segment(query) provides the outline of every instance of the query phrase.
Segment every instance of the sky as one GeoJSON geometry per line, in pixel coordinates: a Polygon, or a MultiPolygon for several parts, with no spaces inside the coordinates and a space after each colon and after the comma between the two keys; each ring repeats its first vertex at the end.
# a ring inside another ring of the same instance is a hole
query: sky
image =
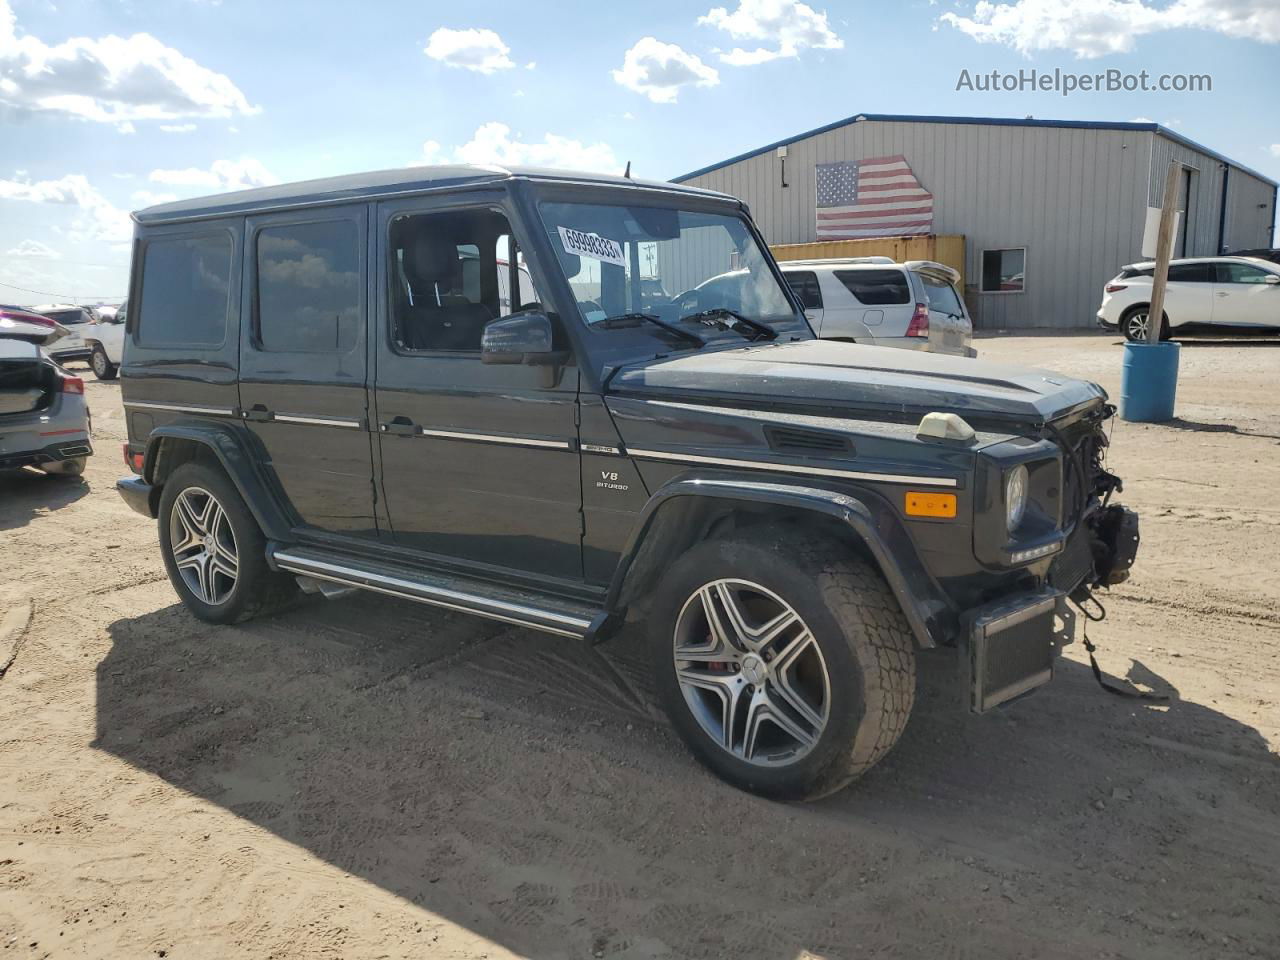
{"type": "Polygon", "coordinates": [[[1158,122],[1274,179],[1280,179],[1280,116],[1272,93],[1280,87],[1280,0],[856,0],[808,4],[791,0],[651,0],[633,5],[497,0],[474,4],[389,0],[0,0],[0,303],[119,302],[127,287],[131,211],[158,202],[271,183],[433,162],[519,163],[620,173],[629,160],[636,176],[663,180],[857,113],[881,113],[1158,122]],[[982,90],[979,75],[1044,71],[1209,75],[1212,89],[1195,92],[982,90]]]}

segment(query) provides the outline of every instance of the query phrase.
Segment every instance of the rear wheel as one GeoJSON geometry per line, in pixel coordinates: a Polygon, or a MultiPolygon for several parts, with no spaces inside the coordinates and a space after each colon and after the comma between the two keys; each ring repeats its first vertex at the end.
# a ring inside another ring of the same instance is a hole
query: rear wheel
{"type": "Polygon", "coordinates": [[[39,465],[41,470],[51,476],[76,478],[81,476],[85,471],[87,464],[87,457],[77,457],[69,459],[44,463],[39,465]]]}
{"type": "Polygon", "coordinates": [[[707,541],[692,548],[672,566],[658,589],[650,616],[650,651],[657,689],[676,729],[695,754],[719,776],[738,787],[778,799],[813,799],[834,792],[867,771],[893,746],[904,729],[914,700],[915,660],[913,638],[895,598],[876,570],[839,543],[775,529],[739,539],[707,541]]]}
{"type": "Polygon", "coordinates": [[[266,540],[237,490],[220,469],[203,463],[187,463],[177,468],[164,484],[159,507],[159,538],[166,569],[177,594],[196,617],[211,623],[231,623],[245,620],[279,606],[298,593],[294,578],[271,570],[266,561],[266,540]]]}
{"type": "Polygon", "coordinates": [[[96,344],[90,357],[90,366],[97,380],[111,380],[117,378],[119,366],[110,361],[102,345],[96,344]]]}
{"type": "MultiPolygon", "coordinates": [[[[1124,314],[1120,323],[1120,327],[1126,339],[1131,342],[1144,342],[1148,340],[1150,319],[1149,308],[1145,305],[1132,308],[1124,314]]],[[[1167,340],[1169,335],[1168,316],[1164,315],[1161,326],[1160,339],[1167,340]]]]}

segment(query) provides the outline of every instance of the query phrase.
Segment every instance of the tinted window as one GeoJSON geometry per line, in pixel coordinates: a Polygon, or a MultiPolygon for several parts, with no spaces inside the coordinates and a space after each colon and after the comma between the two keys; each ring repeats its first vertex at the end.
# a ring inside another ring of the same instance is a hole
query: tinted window
{"type": "Polygon", "coordinates": [[[1025,288],[1025,251],[1021,249],[1000,249],[982,251],[982,275],[981,292],[1022,292],[1025,288]]]}
{"type": "Polygon", "coordinates": [[[917,274],[923,284],[928,300],[930,309],[942,313],[963,316],[964,312],[956,291],[948,282],[942,279],[922,274],[917,274]]]}
{"type": "Polygon", "coordinates": [[[49,311],[45,315],[65,326],[80,324],[87,322],[88,318],[83,311],[78,309],[74,310],[63,310],[49,311]]]}
{"type": "Polygon", "coordinates": [[[1205,263],[1194,263],[1170,265],[1168,277],[1170,282],[1190,282],[1205,283],[1213,281],[1213,265],[1205,263]]]}
{"type": "Polygon", "coordinates": [[[360,317],[360,276],[357,226],[349,220],[264,228],[257,234],[257,334],[261,349],[269,351],[346,353],[357,343],[360,317]]]}
{"type": "Polygon", "coordinates": [[[1218,283],[1261,284],[1266,283],[1267,277],[1273,275],[1260,268],[1251,265],[1232,263],[1217,265],[1218,283]]]}
{"type": "Polygon", "coordinates": [[[804,309],[821,309],[823,305],[819,284],[816,274],[811,271],[786,271],[783,275],[790,287],[801,301],[804,309]]]}
{"type": "Polygon", "coordinates": [[[141,297],[138,309],[137,334],[140,343],[215,346],[224,341],[230,293],[229,284],[232,254],[232,240],[225,231],[201,236],[151,240],[145,247],[141,297]]]}
{"type": "Polygon", "coordinates": [[[1120,275],[1120,279],[1130,279],[1136,277],[1143,277],[1152,278],[1154,273],[1154,268],[1148,267],[1146,268],[1127,268],[1122,271],[1120,275]]]}
{"type": "Polygon", "coordinates": [[[894,305],[905,304],[910,301],[910,290],[904,271],[896,269],[864,270],[835,271],[835,275],[858,301],[865,305],[894,305]]]}

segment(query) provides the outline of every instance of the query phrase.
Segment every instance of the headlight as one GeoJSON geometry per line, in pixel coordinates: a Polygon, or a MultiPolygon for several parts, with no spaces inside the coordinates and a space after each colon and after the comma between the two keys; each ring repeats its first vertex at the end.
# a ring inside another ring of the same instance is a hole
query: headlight
{"type": "Polygon", "coordinates": [[[1008,472],[1005,479],[1005,502],[1007,531],[1012,534],[1020,524],[1024,516],[1027,501],[1028,481],[1028,469],[1023,465],[1018,465],[1008,472]]]}

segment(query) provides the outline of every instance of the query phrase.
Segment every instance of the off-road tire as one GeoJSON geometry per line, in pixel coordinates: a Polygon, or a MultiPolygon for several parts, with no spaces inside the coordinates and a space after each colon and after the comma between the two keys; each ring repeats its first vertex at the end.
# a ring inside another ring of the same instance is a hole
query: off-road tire
{"type": "Polygon", "coordinates": [[[116,379],[119,371],[119,366],[111,362],[101,344],[95,344],[89,360],[89,365],[97,380],[103,381],[116,379]]]}
{"type": "Polygon", "coordinates": [[[159,503],[158,520],[160,547],[168,576],[178,596],[196,617],[209,623],[227,624],[240,622],[281,609],[298,596],[299,590],[294,577],[270,569],[266,559],[266,541],[256,521],[232,482],[220,468],[205,463],[191,462],[179,466],[164,482],[159,503]],[[190,589],[178,569],[171,543],[170,515],[181,492],[194,487],[206,491],[216,499],[225,512],[236,541],[238,566],[235,584],[225,601],[215,604],[207,603],[190,589]]]}
{"type": "Polygon", "coordinates": [[[915,698],[916,658],[914,637],[894,595],[876,568],[845,543],[787,527],[769,527],[730,539],[714,539],[697,544],[675,561],[657,588],[648,615],[648,645],[656,692],[678,733],[699,759],[725,780],[742,789],[781,800],[813,800],[838,791],[868,771],[894,746],[906,727],[915,698]],[[673,659],[674,629],[679,613],[693,593],[709,581],[738,577],[766,588],[785,600],[802,618],[817,641],[830,676],[831,701],[827,725],[810,751],[785,767],[759,767],[729,753],[703,730],[687,705],[676,676],[673,659]]]}

